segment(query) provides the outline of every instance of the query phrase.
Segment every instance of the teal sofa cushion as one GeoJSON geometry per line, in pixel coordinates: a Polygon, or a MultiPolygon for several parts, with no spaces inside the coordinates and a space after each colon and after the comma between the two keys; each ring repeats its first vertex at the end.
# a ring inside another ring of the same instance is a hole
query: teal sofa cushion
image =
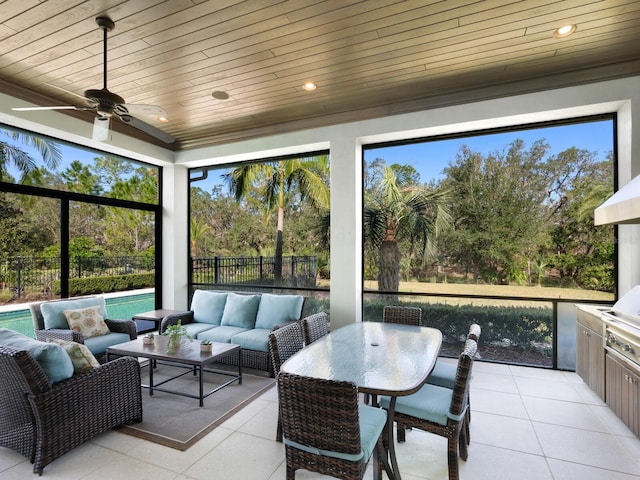
{"type": "Polygon", "coordinates": [[[210,340],[215,342],[230,343],[231,338],[239,333],[247,331],[246,329],[240,327],[230,326],[226,326],[224,325],[219,327],[211,328],[197,335],[197,340],[210,340]]]}
{"type": "Polygon", "coordinates": [[[221,321],[221,325],[238,327],[246,329],[251,329],[255,327],[256,316],[260,302],[260,295],[241,295],[230,293],[228,294],[221,321]]]}
{"type": "Polygon", "coordinates": [[[94,355],[102,354],[106,351],[108,347],[119,344],[132,341],[128,333],[113,332],[105,335],[87,338],[84,339],[84,343],[94,355]]]}
{"type": "Polygon", "coordinates": [[[218,328],[218,326],[207,323],[192,322],[194,323],[188,323],[182,325],[186,330],[188,336],[192,338],[198,338],[199,334],[205,331],[213,329],[218,328]]]}
{"type": "Polygon", "coordinates": [[[271,329],[277,325],[300,319],[304,301],[304,297],[300,295],[277,295],[264,293],[261,297],[254,328],[271,329]]]}
{"type": "Polygon", "coordinates": [[[193,295],[191,306],[194,316],[194,322],[205,323],[213,325],[220,325],[222,318],[228,294],[225,292],[214,292],[203,290],[196,290],[193,295]]]}
{"type": "Polygon", "coordinates": [[[88,298],[47,302],[41,304],[40,308],[43,318],[45,329],[70,329],[64,313],[65,310],[75,310],[99,305],[103,319],[108,318],[104,297],[88,298]]]}
{"type": "Polygon", "coordinates": [[[16,349],[28,351],[31,355],[39,364],[49,379],[52,384],[69,378],[74,375],[74,369],[72,361],[66,351],[59,345],[53,343],[43,342],[39,341],[17,332],[4,328],[0,328],[0,344],[11,347],[16,349]]]}
{"type": "Polygon", "coordinates": [[[241,346],[241,348],[255,351],[268,352],[268,340],[271,329],[266,329],[257,328],[239,333],[231,337],[230,342],[241,346]]]}

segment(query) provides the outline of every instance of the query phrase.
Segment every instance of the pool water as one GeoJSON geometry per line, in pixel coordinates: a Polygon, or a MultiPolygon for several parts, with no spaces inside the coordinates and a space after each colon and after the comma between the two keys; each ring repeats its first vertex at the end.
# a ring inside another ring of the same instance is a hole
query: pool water
{"type": "MultiPolygon", "coordinates": [[[[106,304],[108,313],[110,318],[119,319],[130,319],[133,315],[155,309],[155,293],[148,293],[118,297],[106,298],[106,304]]],[[[28,336],[35,338],[32,319],[30,311],[27,307],[27,309],[8,312],[0,312],[0,328],[6,328],[23,333],[28,336]]]]}

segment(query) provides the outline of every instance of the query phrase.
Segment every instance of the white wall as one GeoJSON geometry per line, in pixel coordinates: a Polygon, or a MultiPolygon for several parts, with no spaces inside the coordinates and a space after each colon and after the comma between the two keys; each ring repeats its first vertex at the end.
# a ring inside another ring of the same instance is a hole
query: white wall
{"type": "MultiPolygon", "coordinates": [[[[331,307],[332,324],[340,325],[361,319],[361,257],[362,253],[361,146],[365,144],[523,124],[606,113],[618,113],[618,130],[619,186],[623,185],[640,172],[640,77],[630,78],[493,100],[322,128],[179,153],[176,156],[176,164],[184,167],[220,164],[232,161],[263,158],[285,153],[297,153],[329,147],[331,152],[331,225],[332,235],[331,258],[331,307]]],[[[640,227],[633,225],[620,226],[619,294],[623,294],[633,286],[640,283],[640,227]]]]}
{"type": "MultiPolygon", "coordinates": [[[[188,266],[187,217],[188,194],[187,168],[264,158],[279,155],[300,153],[329,148],[331,152],[331,227],[332,231],[331,268],[332,283],[331,298],[332,324],[338,325],[361,320],[361,258],[362,254],[361,145],[370,143],[460,132],[614,112],[618,114],[618,133],[619,187],[640,173],[640,76],[462,105],[290,133],[212,147],[175,153],[142,145],[125,137],[114,139],[114,152],[129,156],[165,166],[163,257],[165,268],[163,280],[165,307],[183,308],[187,302],[187,270],[188,266]]],[[[620,226],[619,294],[623,294],[633,286],[640,283],[640,227],[635,225],[620,226]]],[[[24,115],[13,123],[3,112],[9,112],[7,99],[0,95],[0,121],[11,124],[25,123],[24,115]]],[[[55,126],[64,130],[61,135],[69,136],[73,131],[61,123],[55,126]]],[[[42,132],[52,134],[49,127],[40,126],[42,132]]],[[[31,130],[40,131],[30,122],[31,130]]]]}

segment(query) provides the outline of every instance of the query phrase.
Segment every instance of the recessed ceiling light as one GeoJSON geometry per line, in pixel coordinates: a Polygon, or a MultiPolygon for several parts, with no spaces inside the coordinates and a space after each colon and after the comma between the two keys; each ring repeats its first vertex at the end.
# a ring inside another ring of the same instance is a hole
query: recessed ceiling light
{"type": "Polygon", "coordinates": [[[556,30],[553,34],[555,38],[563,38],[568,36],[574,33],[577,29],[577,25],[573,24],[569,24],[561,27],[556,30]]]}
{"type": "Polygon", "coordinates": [[[312,91],[316,89],[317,87],[318,86],[314,83],[312,82],[308,82],[303,85],[303,89],[307,90],[308,91],[312,91]]]}
{"type": "Polygon", "coordinates": [[[159,116],[158,118],[157,116],[157,121],[164,123],[170,122],[169,121],[167,117],[159,116]]]}
{"type": "Polygon", "coordinates": [[[212,97],[219,100],[226,100],[229,98],[229,94],[227,92],[221,91],[215,91],[213,92],[212,93],[212,97]]]}

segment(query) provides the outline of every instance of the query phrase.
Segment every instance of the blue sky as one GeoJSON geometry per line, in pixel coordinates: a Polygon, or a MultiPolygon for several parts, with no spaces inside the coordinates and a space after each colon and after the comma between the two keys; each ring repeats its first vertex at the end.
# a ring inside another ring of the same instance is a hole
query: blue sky
{"type": "MultiPolygon", "coordinates": [[[[551,146],[550,155],[555,155],[571,147],[588,150],[596,153],[598,159],[604,160],[613,147],[613,129],[611,120],[602,121],[486,135],[480,135],[458,139],[435,141],[416,144],[365,150],[364,158],[368,162],[380,157],[388,164],[398,163],[411,165],[420,173],[421,181],[426,183],[433,179],[441,179],[443,169],[453,161],[461,145],[465,144],[474,151],[486,154],[503,148],[517,139],[523,139],[527,150],[537,139],[544,138],[551,146]]],[[[63,170],[75,159],[90,163],[100,153],[61,144],[64,159],[58,170],[63,170]]],[[[212,174],[209,181],[197,183],[199,187],[209,190],[211,184],[221,184],[220,171],[212,174]]],[[[18,175],[14,168],[9,168],[9,172],[15,177],[18,175]]],[[[0,141],[12,141],[3,136],[0,131],[0,141]]],[[[33,158],[40,159],[36,151],[33,158]]],[[[30,151],[25,145],[21,147],[30,151]]]]}
{"type": "Polygon", "coordinates": [[[413,166],[420,174],[422,182],[426,183],[433,179],[442,178],[442,170],[453,162],[460,147],[465,143],[472,151],[477,151],[485,155],[493,151],[500,150],[517,139],[522,139],[525,143],[525,149],[529,149],[536,140],[543,138],[551,145],[549,155],[555,155],[571,147],[595,152],[599,160],[605,160],[609,152],[613,150],[613,135],[612,120],[594,122],[496,134],[485,135],[417,144],[365,150],[365,161],[370,162],[377,158],[383,159],[389,165],[394,163],[413,166]]]}

